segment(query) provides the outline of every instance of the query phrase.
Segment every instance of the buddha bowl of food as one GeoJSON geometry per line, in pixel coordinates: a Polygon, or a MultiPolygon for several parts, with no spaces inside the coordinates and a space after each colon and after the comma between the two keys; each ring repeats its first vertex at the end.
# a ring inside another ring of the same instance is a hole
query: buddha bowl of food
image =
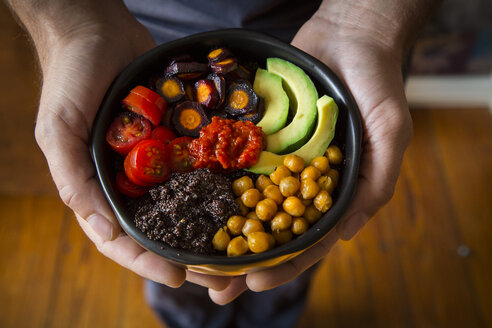
{"type": "Polygon", "coordinates": [[[327,66],[304,52],[269,36],[239,29],[229,29],[198,34],[158,46],[138,58],[120,73],[107,92],[93,125],[92,154],[102,187],[124,231],[143,247],[175,263],[197,272],[221,275],[236,275],[280,264],[300,254],[323,238],[335,225],[350,205],[355,191],[358,173],[362,129],[358,109],[349,91],[327,66]]]}

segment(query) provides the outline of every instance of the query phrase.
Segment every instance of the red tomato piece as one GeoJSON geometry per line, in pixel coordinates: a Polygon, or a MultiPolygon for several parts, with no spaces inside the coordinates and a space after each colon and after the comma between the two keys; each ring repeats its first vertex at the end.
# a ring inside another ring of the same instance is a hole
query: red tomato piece
{"type": "Polygon", "coordinates": [[[131,182],[128,178],[124,172],[118,172],[116,175],[116,186],[119,191],[123,194],[130,197],[134,198],[139,197],[143,195],[147,192],[149,188],[147,187],[137,185],[131,182]]]}
{"type": "Polygon", "coordinates": [[[189,155],[188,144],[195,139],[189,136],[185,136],[181,137],[175,139],[170,142],[168,146],[170,153],[170,167],[173,172],[183,173],[192,171],[194,169],[189,160],[189,155]]]}
{"type": "Polygon", "coordinates": [[[168,160],[169,160],[169,151],[166,145],[157,140],[148,139],[140,142],[129,152],[124,161],[124,166],[125,172],[129,180],[135,184],[142,186],[151,186],[163,182],[167,179],[170,172],[168,160]]]}
{"type": "Polygon", "coordinates": [[[175,139],[176,137],[175,133],[170,129],[164,126],[158,126],[152,130],[150,139],[151,138],[152,139],[158,140],[167,145],[169,144],[171,140],[175,139]]]}
{"type": "MultiPolygon", "coordinates": [[[[132,91],[122,100],[123,105],[127,107],[130,110],[146,118],[155,126],[159,125],[166,108],[166,104],[163,98],[156,94],[160,98],[155,98],[150,96],[146,97],[132,91]]],[[[148,91],[153,92],[152,90],[148,89],[148,91]]]]}
{"type": "Polygon", "coordinates": [[[126,155],[136,144],[142,140],[147,139],[151,136],[151,123],[146,119],[127,112],[119,115],[112,123],[108,129],[106,135],[106,140],[111,147],[117,152],[122,155],[126,155]]]}
{"type": "Polygon", "coordinates": [[[151,103],[155,104],[162,113],[163,115],[165,112],[167,107],[167,103],[165,99],[157,93],[150,89],[140,85],[131,90],[131,93],[137,94],[137,95],[141,96],[151,103]]]}

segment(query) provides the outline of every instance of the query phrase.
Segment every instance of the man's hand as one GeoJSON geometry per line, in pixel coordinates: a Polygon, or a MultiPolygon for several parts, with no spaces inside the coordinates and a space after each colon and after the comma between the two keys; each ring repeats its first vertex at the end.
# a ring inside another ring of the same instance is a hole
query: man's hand
{"type": "Polygon", "coordinates": [[[121,1],[93,1],[75,2],[59,0],[48,2],[42,7],[36,7],[32,1],[15,2],[10,4],[32,36],[40,61],[43,77],[43,84],[35,133],[36,139],[48,162],[51,173],[62,199],[75,213],[82,228],[101,253],[123,266],[146,278],[174,287],[180,286],[186,280],[214,289],[223,289],[229,284],[230,278],[215,277],[189,272],[144,249],[123,233],[101,189],[90,154],[89,144],[92,124],[103,97],[111,82],[124,67],[139,55],[156,45],[147,30],[130,14],[121,1]]]}
{"type": "Polygon", "coordinates": [[[412,123],[404,92],[404,84],[402,74],[402,66],[413,37],[433,8],[432,1],[404,1],[392,3],[376,0],[362,2],[346,0],[340,1],[325,1],[318,11],[297,33],[292,44],[319,59],[334,71],[347,85],[355,99],[360,110],[363,122],[363,147],[357,190],[353,202],[344,216],[333,230],[321,241],[297,257],[283,264],[237,278],[223,291],[209,291],[210,296],[216,303],[223,304],[230,302],[246,290],[261,291],[271,289],[294,279],[325,256],[338,239],[350,240],[384,204],[389,201],[393,194],[404,152],[410,142],[412,134],[412,123]]]}

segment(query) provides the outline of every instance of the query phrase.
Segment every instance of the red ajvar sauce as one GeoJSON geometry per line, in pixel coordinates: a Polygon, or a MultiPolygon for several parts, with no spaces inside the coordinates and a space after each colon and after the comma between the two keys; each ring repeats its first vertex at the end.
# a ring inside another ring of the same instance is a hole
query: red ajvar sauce
{"type": "Polygon", "coordinates": [[[236,170],[250,167],[256,163],[260,153],[266,147],[266,138],[264,133],[260,127],[255,126],[252,122],[248,121],[243,122],[230,119],[225,119],[215,116],[212,120],[210,124],[202,128],[199,138],[193,140],[189,145],[190,160],[194,168],[208,168],[212,170],[236,170]]]}

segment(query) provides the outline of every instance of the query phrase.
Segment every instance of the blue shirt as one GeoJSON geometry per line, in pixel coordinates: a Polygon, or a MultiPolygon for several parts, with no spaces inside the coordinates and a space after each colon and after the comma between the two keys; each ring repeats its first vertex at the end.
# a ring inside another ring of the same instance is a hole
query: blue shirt
{"type": "Polygon", "coordinates": [[[158,44],[196,33],[225,28],[243,28],[262,32],[276,37],[286,42],[290,42],[300,27],[314,14],[322,0],[183,0],[123,0],[128,8],[143,25],[147,27],[158,44]]]}

